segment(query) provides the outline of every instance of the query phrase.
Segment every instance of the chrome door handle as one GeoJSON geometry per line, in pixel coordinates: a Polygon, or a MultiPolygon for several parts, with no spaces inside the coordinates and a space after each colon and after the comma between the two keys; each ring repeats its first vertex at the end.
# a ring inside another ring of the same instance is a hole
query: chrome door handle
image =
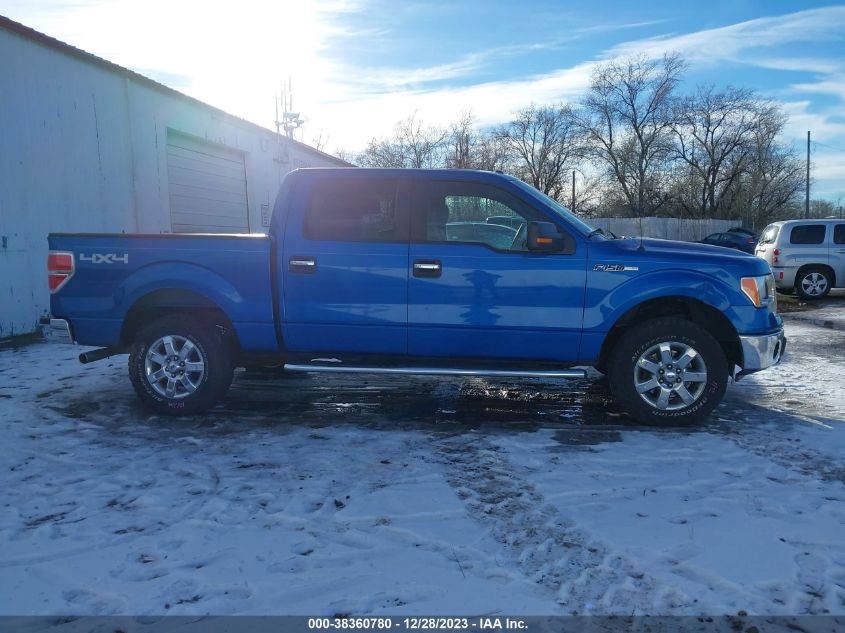
{"type": "Polygon", "coordinates": [[[316,270],[316,263],[315,259],[311,257],[294,256],[289,259],[289,271],[293,273],[306,274],[313,274],[316,270]]]}
{"type": "Polygon", "coordinates": [[[415,277],[432,278],[440,277],[442,273],[442,268],[440,260],[416,260],[413,265],[413,273],[415,277]]]}

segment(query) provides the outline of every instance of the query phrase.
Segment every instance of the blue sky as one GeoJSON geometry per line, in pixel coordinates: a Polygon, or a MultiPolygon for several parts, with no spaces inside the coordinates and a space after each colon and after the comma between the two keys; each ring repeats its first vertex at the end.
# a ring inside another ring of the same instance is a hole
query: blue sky
{"type": "Polygon", "coordinates": [[[789,116],[788,139],[803,148],[807,129],[813,131],[814,194],[845,203],[845,6],[821,2],[717,0],[704,3],[657,0],[638,2],[467,1],[463,2],[357,0],[243,1],[224,6],[195,0],[0,0],[0,13],[262,125],[272,127],[274,94],[289,75],[293,80],[296,107],[308,119],[301,136],[306,142],[319,135],[329,140],[326,149],[361,149],[371,137],[388,134],[396,121],[414,112],[428,123],[447,124],[462,110],[471,110],[480,124],[504,122],[515,109],[531,102],[576,101],[585,90],[594,64],[626,54],[660,55],[665,51],[679,51],[690,62],[683,90],[699,83],[752,87],[764,97],[780,103],[789,116]]]}

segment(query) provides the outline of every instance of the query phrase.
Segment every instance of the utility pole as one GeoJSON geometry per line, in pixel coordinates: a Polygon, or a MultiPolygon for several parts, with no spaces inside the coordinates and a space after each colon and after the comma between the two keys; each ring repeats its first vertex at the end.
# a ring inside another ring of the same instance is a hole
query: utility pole
{"type": "Polygon", "coordinates": [[[573,170],[572,173],[572,186],[571,205],[571,209],[574,213],[575,211],[575,170],[573,170]]]}
{"type": "Polygon", "coordinates": [[[805,205],[805,219],[809,219],[810,211],[810,132],[808,129],[807,136],[807,149],[806,172],[806,182],[805,205]]]}

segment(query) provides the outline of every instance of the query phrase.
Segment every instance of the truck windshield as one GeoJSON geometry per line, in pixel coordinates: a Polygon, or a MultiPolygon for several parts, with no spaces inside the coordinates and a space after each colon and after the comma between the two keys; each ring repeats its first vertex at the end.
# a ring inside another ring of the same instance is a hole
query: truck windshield
{"type": "Polygon", "coordinates": [[[570,224],[574,226],[585,235],[600,235],[607,238],[604,234],[595,232],[595,228],[585,222],[571,211],[550,197],[524,182],[514,178],[511,181],[521,190],[550,209],[570,224]]]}

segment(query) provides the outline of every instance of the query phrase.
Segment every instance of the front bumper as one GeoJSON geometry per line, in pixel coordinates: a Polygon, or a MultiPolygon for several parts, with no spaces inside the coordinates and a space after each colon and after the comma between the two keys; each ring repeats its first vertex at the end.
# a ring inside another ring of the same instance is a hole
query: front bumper
{"type": "Polygon", "coordinates": [[[66,319],[56,319],[49,316],[41,317],[39,322],[42,334],[45,340],[52,343],[58,343],[75,344],[70,324],[66,319]]]}
{"type": "Polygon", "coordinates": [[[737,380],[746,375],[768,368],[780,362],[785,350],[786,339],[782,328],[774,333],[756,336],[739,336],[743,359],[741,371],[734,376],[737,380]]]}

